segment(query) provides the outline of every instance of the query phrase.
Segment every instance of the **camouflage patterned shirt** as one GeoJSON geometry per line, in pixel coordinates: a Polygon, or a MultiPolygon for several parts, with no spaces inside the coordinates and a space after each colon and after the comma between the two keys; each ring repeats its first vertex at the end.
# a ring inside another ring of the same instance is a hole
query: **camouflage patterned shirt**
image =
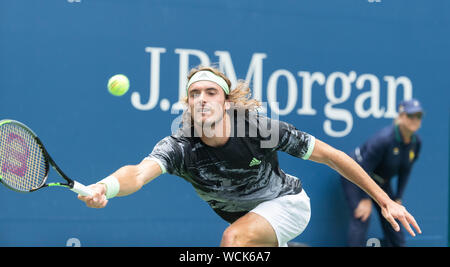
{"type": "Polygon", "coordinates": [[[163,171],[183,178],[193,186],[199,196],[210,205],[215,212],[224,219],[231,223],[262,202],[286,195],[300,193],[302,189],[301,181],[296,177],[285,173],[279,166],[277,151],[282,151],[299,158],[308,159],[314,147],[315,141],[314,136],[298,130],[290,124],[263,116],[257,113],[250,113],[246,112],[244,116],[239,116],[234,111],[234,116],[230,116],[232,125],[231,136],[223,146],[213,147],[204,144],[198,136],[192,131],[188,134],[182,130],[159,141],[147,158],[155,160],[160,166],[163,171]]]}

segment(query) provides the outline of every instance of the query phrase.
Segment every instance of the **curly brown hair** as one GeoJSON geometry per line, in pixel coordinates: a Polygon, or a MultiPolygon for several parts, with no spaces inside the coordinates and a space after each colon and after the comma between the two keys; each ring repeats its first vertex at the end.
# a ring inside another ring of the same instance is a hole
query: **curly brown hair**
{"type": "MultiPolygon", "coordinates": [[[[251,99],[251,91],[248,83],[244,80],[238,80],[235,88],[233,90],[231,87],[231,81],[221,72],[217,68],[209,66],[199,66],[192,69],[188,75],[188,80],[196,73],[199,71],[209,71],[222,78],[225,80],[231,90],[229,94],[226,97],[226,101],[233,103],[235,108],[249,110],[255,110],[261,106],[261,102],[255,99],[251,99]]],[[[184,103],[188,104],[188,99],[186,96],[183,100],[184,103]]]]}

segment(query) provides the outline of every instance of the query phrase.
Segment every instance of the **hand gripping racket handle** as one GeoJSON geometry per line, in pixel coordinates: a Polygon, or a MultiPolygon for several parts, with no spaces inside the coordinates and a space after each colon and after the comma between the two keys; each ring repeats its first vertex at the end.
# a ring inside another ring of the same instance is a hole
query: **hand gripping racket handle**
{"type": "Polygon", "coordinates": [[[94,191],[87,187],[82,184],[81,184],[76,181],[74,181],[73,184],[73,188],[70,189],[70,190],[83,196],[92,196],[94,195],[94,191]]]}

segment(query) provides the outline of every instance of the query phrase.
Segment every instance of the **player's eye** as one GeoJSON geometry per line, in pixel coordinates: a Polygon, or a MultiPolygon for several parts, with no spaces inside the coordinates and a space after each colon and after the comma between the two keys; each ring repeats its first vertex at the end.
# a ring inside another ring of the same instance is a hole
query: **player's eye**
{"type": "Polygon", "coordinates": [[[200,95],[200,93],[196,92],[191,92],[190,95],[191,96],[189,97],[196,98],[200,95]]]}
{"type": "Polygon", "coordinates": [[[209,89],[208,91],[207,89],[207,94],[211,96],[215,95],[216,93],[217,95],[217,90],[215,89],[209,89]]]}

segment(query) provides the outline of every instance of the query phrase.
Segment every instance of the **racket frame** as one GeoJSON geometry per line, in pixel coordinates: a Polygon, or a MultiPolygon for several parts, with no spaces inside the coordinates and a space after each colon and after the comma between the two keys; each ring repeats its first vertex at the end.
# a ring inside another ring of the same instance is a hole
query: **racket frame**
{"type": "MultiPolygon", "coordinates": [[[[42,142],[39,138],[31,129],[21,122],[9,119],[5,119],[0,121],[0,126],[6,123],[12,123],[15,125],[20,127],[30,134],[35,140],[39,146],[43,154],[45,161],[45,175],[40,185],[28,191],[22,191],[12,187],[2,181],[2,177],[0,174],[0,182],[7,187],[17,192],[25,193],[29,192],[33,192],[42,188],[47,187],[64,187],[68,188],[77,193],[81,192],[85,186],[71,179],[62,171],[51,157],[42,142]],[[56,182],[54,183],[46,183],[48,179],[49,171],[50,170],[49,165],[51,165],[56,172],[63,178],[65,179],[67,183],[56,182]]],[[[85,194],[92,195],[92,192],[88,193],[83,193],[85,194]]],[[[91,191],[89,190],[83,190],[86,191],[91,191]]]]}

